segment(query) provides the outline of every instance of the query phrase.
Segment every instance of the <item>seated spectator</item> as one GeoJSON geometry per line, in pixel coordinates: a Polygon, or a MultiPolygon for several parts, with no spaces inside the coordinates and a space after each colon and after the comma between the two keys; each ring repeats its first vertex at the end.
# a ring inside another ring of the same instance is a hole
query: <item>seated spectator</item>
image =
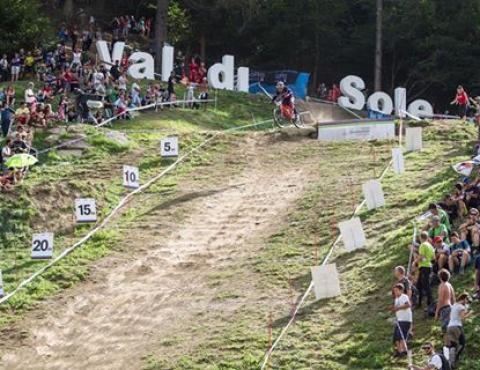
{"type": "Polygon", "coordinates": [[[446,227],[449,233],[451,231],[451,227],[449,215],[448,216],[447,212],[437,205],[438,204],[431,203],[428,208],[432,215],[440,217],[440,223],[446,226],[446,227]]]}
{"type": "Polygon", "coordinates": [[[422,346],[422,350],[423,350],[426,356],[428,356],[428,361],[426,366],[422,367],[415,365],[410,365],[408,370],[443,370],[444,368],[443,364],[447,361],[443,354],[439,354],[435,352],[435,348],[433,344],[428,342],[422,346]]]}
{"type": "Polygon", "coordinates": [[[470,242],[476,249],[480,244],[480,237],[478,225],[479,215],[479,211],[475,208],[471,208],[468,216],[465,222],[459,226],[460,236],[461,240],[466,240],[470,242]]]}
{"type": "Polygon", "coordinates": [[[12,152],[15,154],[27,153],[29,152],[29,148],[27,144],[24,139],[23,135],[21,133],[17,132],[15,136],[15,138],[12,143],[12,152]]]}
{"type": "Polygon", "coordinates": [[[436,236],[433,240],[433,245],[435,249],[435,262],[434,271],[439,271],[442,269],[447,266],[448,260],[450,253],[450,246],[446,243],[443,240],[441,236],[436,236]]]}
{"type": "Polygon", "coordinates": [[[407,341],[413,320],[410,298],[404,293],[404,286],[401,284],[396,284],[393,289],[394,300],[394,304],[391,308],[391,311],[395,313],[396,317],[396,323],[393,336],[393,340],[396,348],[395,357],[407,357],[407,341]]]}
{"type": "Polygon", "coordinates": [[[433,216],[432,219],[430,228],[428,234],[431,240],[438,236],[442,237],[443,241],[447,242],[448,244],[449,240],[449,236],[448,238],[449,233],[447,227],[443,224],[441,223],[440,218],[439,216],[433,216]]]}
{"type": "Polygon", "coordinates": [[[438,289],[438,301],[436,307],[435,316],[435,320],[439,320],[441,325],[442,332],[446,333],[448,323],[449,323],[451,307],[455,302],[455,293],[454,289],[450,283],[450,273],[445,269],[443,269],[438,272],[438,276],[440,283],[438,289]]]}
{"type": "Polygon", "coordinates": [[[454,232],[451,234],[452,239],[452,243],[450,246],[449,267],[449,270],[453,273],[456,267],[460,266],[459,270],[460,274],[464,274],[465,268],[470,261],[471,255],[471,249],[469,244],[467,240],[460,240],[458,233],[454,232]]]}
{"type": "Polygon", "coordinates": [[[21,125],[25,125],[28,124],[30,117],[30,111],[28,107],[26,106],[25,102],[22,101],[19,108],[15,111],[15,118],[17,122],[21,125]]]}
{"type": "Polygon", "coordinates": [[[0,190],[5,191],[10,191],[13,189],[15,182],[15,175],[14,171],[9,171],[9,172],[1,176],[0,177],[0,190]]]}
{"type": "Polygon", "coordinates": [[[28,104],[32,104],[36,102],[36,95],[34,92],[34,84],[31,82],[29,82],[27,86],[27,88],[24,93],[25,101],[28,104]]]}
{"type": "Polygon", "coordinates": [[[16,92],[13,86],[12,85],[8,85],[5,92],[6,98],[6,104],[11,107],[13,108],[15,104],[16,100],[16,92]]]}

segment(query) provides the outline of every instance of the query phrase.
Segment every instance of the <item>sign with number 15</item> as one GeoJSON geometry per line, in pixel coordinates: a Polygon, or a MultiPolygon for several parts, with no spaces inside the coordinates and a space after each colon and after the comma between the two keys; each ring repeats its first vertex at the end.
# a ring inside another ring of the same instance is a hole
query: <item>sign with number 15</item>
{"type": "Polygon", "coordinates": [[[77,222],[94,222],[97,220],[96,205],[95,199],[89,198],[84,198],[80,199],[75,199],[75,210],[77,222]]]}

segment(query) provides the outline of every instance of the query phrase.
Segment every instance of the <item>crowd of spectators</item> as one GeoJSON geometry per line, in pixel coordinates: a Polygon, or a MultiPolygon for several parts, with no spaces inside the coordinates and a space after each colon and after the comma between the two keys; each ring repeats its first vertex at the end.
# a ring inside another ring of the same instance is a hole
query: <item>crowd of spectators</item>
{"type": "Polygon", "coordinates": [[[422,230],[417,240],[411,247],[411,269],[407,270],[402,266],[397,266],[394,271],[395,284],[392,290],[394,301],[391,311],[395,313],[396,319],[393,337],[395,348],[394,357],[407,357],[407,348],[411,348],[411,340],[413,332],[413,309],[424,310],[426,317],[430,316],[437,322],[442,333],[443,351],[436,352],[434,344],[426,343],[421,347],[429,359],[426,367],[411,365],[410,369],[421,370],[439,370],[446,369],[447,362],[452,369],[457,367],[466,345],[466,338],[463,327],[466,319],[470,314],[469,305],[473,299],[480,299],[480,220],[478,207],[480,206],[480,178],[473,180],[465,178],[456,184],[452,192],[439,202],[430,204],[426,216],[428,220],[422,230]],[[472,276],[473,294],[463,293],[457,294],[454,287],[457,274],[463,279],[472,276]]]}

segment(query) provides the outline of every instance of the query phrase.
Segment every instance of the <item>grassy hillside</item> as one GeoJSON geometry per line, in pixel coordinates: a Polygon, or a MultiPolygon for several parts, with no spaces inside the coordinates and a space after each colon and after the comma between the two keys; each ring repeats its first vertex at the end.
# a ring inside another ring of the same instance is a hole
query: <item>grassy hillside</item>
{"type": "MultiPolygon", "coordinates": [[[[133,121],[115,121],[111,127],[97,130],[85,125],[76,125],[60,133],[60,142],[68,140],[75,134],[85,134],[90,147],[81,157],[59,155],[56,150],[40,156],[39,164],[33,167],[24,181],[11,192],[2,194],[0,201],[0,268],[3,274],[5,292],[9,291],[46,262],[30,260],[31,238],[33,233],[46,231],[55,232],[54,251],[55,256],[86,234],[94,225],[79,225],[75,223],[73,205],[76,197],[92,197],[96,199],[99,219],[103,219],[128,191],[122,185],[122,168],[123,164],[139,166],[142,184],[173,162],[173,159],[161,159],[159,142],[164,136],[179,135],[180,152],[184,153],[199,144],[211,135],[211,130],[221,130],[251,124],[255,119],[259,121],[270,119],[271,108],[263,98],[227,92],[219,92],[217,109],[211,104],[205,112],[179,108],[139,114],[133,121]],[[128,144],[120,144],[105,135],[111,130],[122,132],[128,139],[128,144]]],[[[38,301],[63,288],[69,287],[87,276],[89,262],[105,255],[115,246],[117,231],[106,228],[89,241],[85,247],[70,256],[0,308],[0,326],[11,320],[38,301]]],[[[209,158],[229,148],[228,142],[235,139],[223,137],[214,142],[207,148],[194,156],[170,176],[165,177],[154,189],[168,196],[174,193],[179,176],[187,176],[194,167],[208,162],[209,158]]],[[[50,146],[44,140],[51,134],[51,130],[36,130],[34,145],[38,150],[50,146]]],[[[271,123],[267,123],[257,129],[267,129],[271,123]]]]}
{"type": "MultiPolygon", "coordinates": [[[[471,151],[474,128],[462,123],[435,124],[424,129],[425,149],[420,153],[406,154],[406,173],[399,176],[390,171],[383,182],[387,206],[375,211],[362,211],[361,216],[368,239],[368,249],[347,254],[340,244],[330,260],[336,263],[339,270],[343,295],[335,299],[315,302],[313,295],[309,296],[296,321],[275,351],[270,362],[270,369],[320,369],[324,370],[371,369],[406,369],[406,362],[392,360],[392,316],[387,309],[391,304],[390,292],[393,266],[408,263],[408,249],[413,233],[412,219],[424,212],[429,202],[436,201],[449,191],[458,177],[449,166],[468,157],[471,151]]],[[[226,325],[220,317],[218,322],[202,322],[191,330],[197,336],[205,335],[199,346],[178,357],[152,354],[147,360],[147,369],[257,369],[268,346],[268,316],[272,316],[274,340],[289,320],[292,302],[305,291],[310,282],[310,268],[316,259],[321,261],[338,232],[331,230],[331,224],[347,218],[352,211],[353,205],[361,200],[361,183],[372,176],[371,155],[366,148],[355,144],[327,145],[330,163],[311,163],[315,166],[322,166],[324,175],[297,204],[289,216],[288,225],[280,232],[272,236],[261,252],[250,260],[242,262],[238,269],[230,272],[242,279],[253,274],[257,283],[253,288],[261,298],[257,305],[234,312],[226,325]],[[262,300],[270,302],[276,300],[276,305],[262,305],[262,300]],[[281,288],[283,292],[279,297],[272,296],[281,288]],[[208,327],[208,336],[203,332],[208,327]]],[[[415,311],[414,361],[421,364],[424,360],[419,347],[426,339],[441,345],[439,324],[423,317],[423,312],[415,311]]],[[[476,313],[465,325],[469,344],[460,369],[467,370],[480,369],[480,358],[477,349],[480,339],[478,328],[480,316],[476,313]]],[[[458,292],[471,289],[473,285],[473,273],[471,268],[464,277],[455,276],[452,281],[458,292]]],[[[377,177],[388,158],[390,143],[378,145],[377,177]]],[[[167,348],[175,348],[184,339],[181,333],[174,338],[166,338],[158,352],[165,353],[167,348]]],[[[242,292],[230,292],[230,297],[241,296],[242,292]]],[[[477,312],[479,306],[476,302],[472,308],[477,312]]]]}

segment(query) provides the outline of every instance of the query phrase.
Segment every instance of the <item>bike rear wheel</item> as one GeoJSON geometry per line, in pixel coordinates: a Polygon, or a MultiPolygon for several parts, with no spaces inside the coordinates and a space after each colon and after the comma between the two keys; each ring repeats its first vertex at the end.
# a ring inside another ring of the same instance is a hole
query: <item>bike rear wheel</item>
{"type": "Polygon", "coordinates": [[[292,120],[293,124],[298,128],[300,128],[304,127],[304,124],[302,119],[300,115],[301,114],[297,114],[295,118],[293,119],[292,120]]]}

